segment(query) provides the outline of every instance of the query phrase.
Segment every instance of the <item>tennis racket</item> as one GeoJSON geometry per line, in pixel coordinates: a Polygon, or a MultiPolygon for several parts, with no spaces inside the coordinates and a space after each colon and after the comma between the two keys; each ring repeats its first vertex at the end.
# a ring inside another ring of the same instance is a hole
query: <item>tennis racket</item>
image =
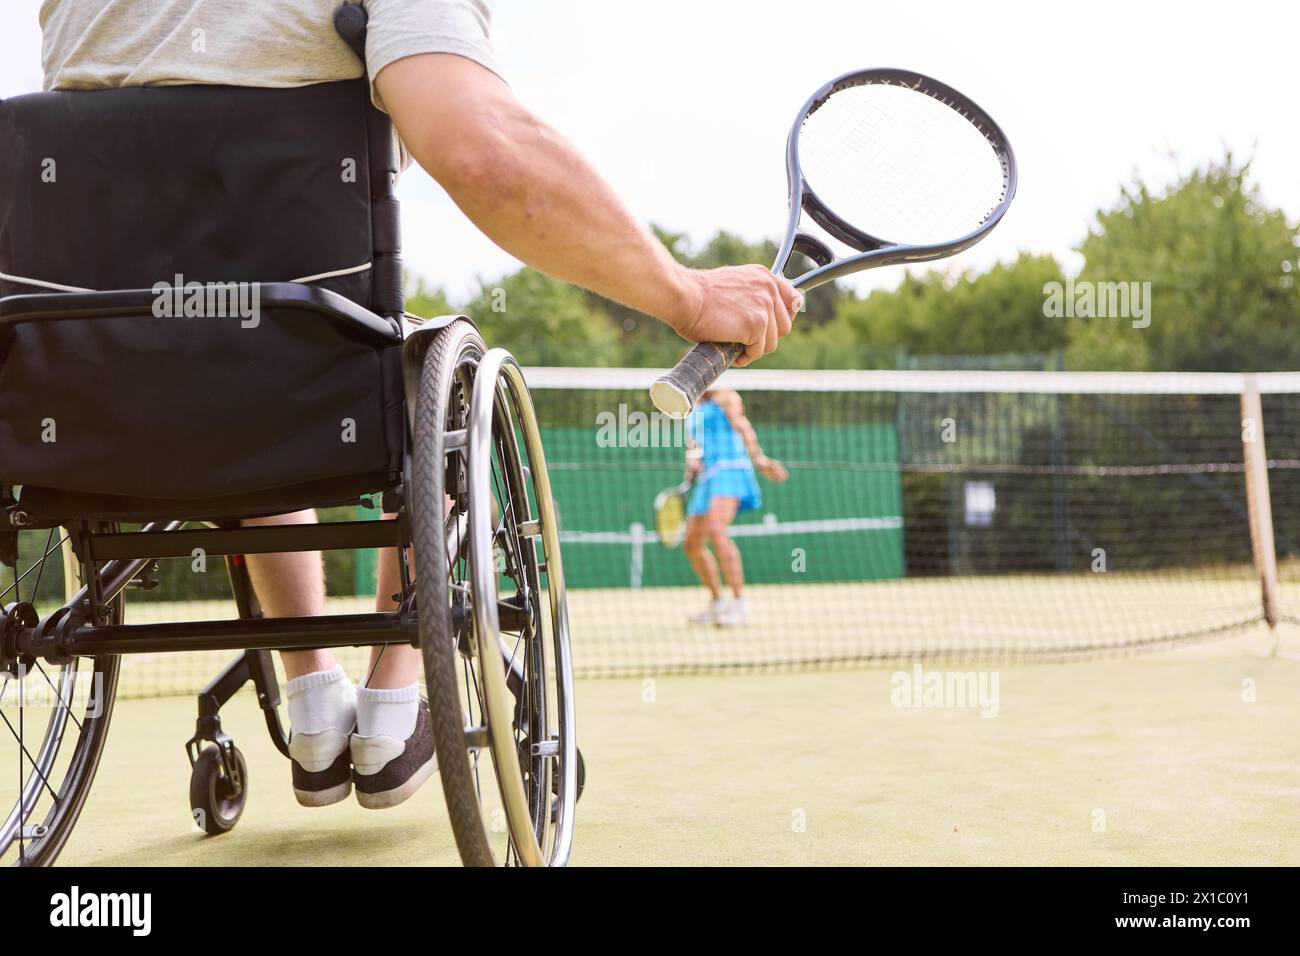
{"type": "Polygon", "coordinates": [[[656,531],[660,544],[669,549],[677,548],[684,540],[687,522],[687,500],[694,483],[692,476],[676,486],[661,491],[654,500],[655,520],[656,531]]]}
{"type": "MultiPolygon", "coordinates": [[[[802,107],[788,136],[786,156],[789,197],[788,226],[771,271],[782,274],[794,252],[813,261],[815,267],[791,282],[805,291],[858,271],[896,263],[929,261],[953,255],[978,243],[998,224],[1013,199],[1018,179],[1014,154],[1002,130],[981,108],[951,87],[916,72],[894,69],[871,69],[845,74],[817,90],[802,107]],[[805,214],[827,239],[800,228],[805,214]],[[836,256],[826,239],[848,247],[845,255],[836,256]]],[[[737,343],[699,343],[649,390],[658,410],[675,418],[687,415],[704,391],[745,351],[737,343]]]]}

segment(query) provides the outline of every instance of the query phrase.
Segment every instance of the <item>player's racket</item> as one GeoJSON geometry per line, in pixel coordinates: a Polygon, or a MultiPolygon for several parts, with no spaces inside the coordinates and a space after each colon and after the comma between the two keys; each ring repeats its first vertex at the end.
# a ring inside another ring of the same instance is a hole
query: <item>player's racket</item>
{"type": "Polygon", "coordinates": [[[674,549],[681,544],[685,536],[687,521],[687,500],[694,482],[694,477],[687,479],[678,485],[661,491],[654,500],[655,522],[656,531],[659,541],[665,548],[674,549]]]}
{"type": "MultiPolygon", "coordinates": [[[[795,288],[810,289],[857,271],[895,263],[934,260],[961,252],[983,239],[1001,219],[1015,194],[1017,175],[1013,151],[1000,127],[979,107],[953,88],[920,74],[898,69],[871,69],[846,74],[820,88],[802,107],[790,132],[786,153],[789,196],[789,225],[771,270],[781,274],[795,251],[809,258],[816,266],[793,281],[795,288]],[[828,237],[847,247],[850,252],[837,257],[827,242],[799,228],[804,214],[828,237]]],[[[650,389],[653,402],[665,414],[684,418],[701,395],[744,351],[740,344],[700,343],[650,389]]]]}

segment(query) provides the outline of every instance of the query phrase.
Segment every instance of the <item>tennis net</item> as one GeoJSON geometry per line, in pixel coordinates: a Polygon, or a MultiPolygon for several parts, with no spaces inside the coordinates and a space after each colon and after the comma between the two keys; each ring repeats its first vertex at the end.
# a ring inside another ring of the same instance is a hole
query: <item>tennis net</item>
{"type": "MultiPolygon", "coordinates": [[[[663,548],[654,535],[654,496],[682,479],[685,429],[653,411],[646,394],[652,370],[542,368],[527,373],[539,413],[560,516],[576,664],[581,676],[623,676],[912,660],[1003,662],[1086,656],[1168,646],[1235,632],[1263,622],[1300,624],[1300,374],[1169,373],[734,371],[723,382],[739,390],[763,450],[789,468],[783,485],[761,479],[763,505],[738,517],[730,532],[743,558],[751,624],[733,629],[692,625],[686,619],[708,602],[682,549],[663,548]]],[[[163,655],[124,661],[124,694],[190,693],[230,655],[163,655]]],[[[229,617],[232,605],[220,599],[219,563],[206,602],[141,603],[129,594],[128,621],[229,617]]],[[[357,576],[331,575],[332,609],[358,611],[368,606],[357,576]]],[[[355,650],[346,663],[359,672],[364,651],[355,650]]]]}
{"type": "Polygon", "coordinates": [[[1300,616],[1300,375],[921,372],[732,372],[726,382],[739,390],[764,451],[788,466],[787,483],[762,482],[763,506],[738,518],[731,532],[744,560],[752,623],[742,628],[703,628],[685,623],[706,601],[681,550],[662,549],[650,531],[654,493],[681,480],[682,429],[652,412],[642,396],[651,375],[642,371],[538,369],[529,378],[549,433],[548,453],[562,512],[579,662],[588,673],[625,674],[926,658],[1008,661],[1093,654],[1168,645],[1300,616]],[[1265,589],[1255,551],[1266,543],[1275,550],[1265,589]],[[1254,496],[1247,493],[1252,449],[1255,455],[1254,496]],[[1271,521],[1257,498],[1269,490],[1271,521]]]}

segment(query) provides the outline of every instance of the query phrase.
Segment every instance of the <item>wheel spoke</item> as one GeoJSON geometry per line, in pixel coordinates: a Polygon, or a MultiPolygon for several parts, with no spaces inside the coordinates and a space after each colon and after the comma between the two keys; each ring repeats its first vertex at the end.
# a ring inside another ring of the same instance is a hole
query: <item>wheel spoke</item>
{"type": "MultiPolygon", "coordinates": [[[[64,696],[64,692],[57,688],[47,673],[38,660],[35,665],[44,678],[46,682],[58,697],[59,702],[59,706],[67,710],[67,715],[76,725],[79,731],[84,729],[64,696]]],[[[71,683],[75,688],[75,664],[71,665],[74,669],[73,674],[74,679],[71,683]]]]}
{"type": "Polygon", "coordinates": [[[32,763],[33,771],[39,778],[54,800],[58,802],[58,794],[49,783],[44,773],[41,772],[36,759],[28,750],[25,744],[24,733],[24,722],[25,706],[19,703],[18,727],[16,731],[10,720],[0,711],[0,718],[6,725],[18,745],[19,751],[19,777],[20,797],[25,788],[27,778],[24,772],[24,757],[32,763]]]}
{"type": "MultiPolygon", "coordinates": [[[[44,551],[40,558],[33,562],[20,576],[15,569],[15,580],[6,588],[4,592],[0,592],[0,597],[6,596],[12,591],[15,600],[19,600],[18,585],[33,572],[37,572],[37,580],[36,584],[38,587],[45,560],[55,551],[59,549],[67,538],[64,537],[52,547],[44,551]]],[[[32,592],[34,602],[36,591],[35,585],[32,592]]]]}
{"type": "MultiPolygon", "coordinates": [[[[46,561],[53,551],[61,546],[61,542],[50,548],[48,546],[39,564],[39,569],[36,580],[32,587],[33,604],[38,594],[40,582],[42,578],[46,561]]],[[[55,528],[51,527],[47,535],[47,546],[54,537],[55,528]]]]}

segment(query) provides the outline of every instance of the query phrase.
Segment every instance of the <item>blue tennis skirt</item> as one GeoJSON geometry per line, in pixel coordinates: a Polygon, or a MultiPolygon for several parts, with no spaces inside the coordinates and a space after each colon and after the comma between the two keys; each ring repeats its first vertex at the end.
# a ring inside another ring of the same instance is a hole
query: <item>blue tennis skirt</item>
{"type": "Polygon", "coordinates": [[[738,513],[760,508],[762,501],[761,492],[753,470],[748,468],[723,468],[710,473],[707,468],[705,474],[695,482],[688,504],[688,515],[707,514],[713,497],[731,497],[739,500],[738,513]]]}

